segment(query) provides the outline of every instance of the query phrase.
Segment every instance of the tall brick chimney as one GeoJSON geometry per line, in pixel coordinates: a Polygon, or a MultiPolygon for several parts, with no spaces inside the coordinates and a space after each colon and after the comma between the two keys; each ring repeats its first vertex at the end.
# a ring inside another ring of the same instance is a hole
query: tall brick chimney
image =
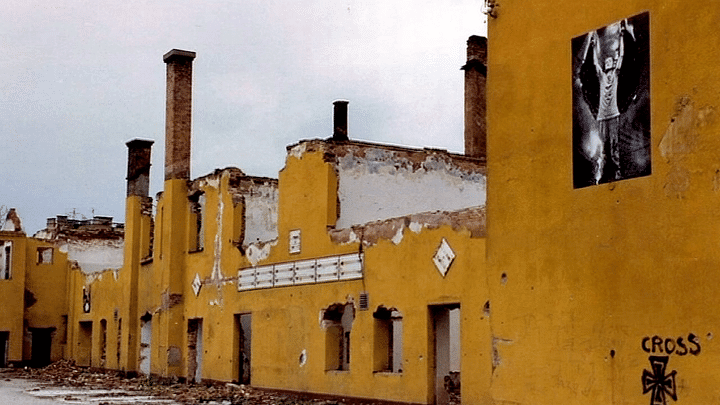
{"type": "Polygon", "coordinates": [[[149,177],[151,162],[151,148],[154,142],[153,140],[134,139],[126,143],[128,150],[127,185],[127,197],[134,196],[147,197],[149,192],[149,177]]]}
{"type": "Polygon", "coordinates": [[[165,180],[190,178],[190,166],[192,99],[192,62],[196,56],[195,52],[174,49],[162,56],[167,66],[166,115],[165,160],[165,180]]]}
{"type": "Polygon", "coordinates": [[[334,128],[333,135],[332,139],[338,141],[344,141],[348,140],[348,101],[340,100],[333,102],[334,108],[334,128]]]}
{"type": "Polygon", "coordinates": [[[465,155],[480,158],[486,158],[486,87],[487,65],[487,38],[478,36],[471,36],[467,42],[467,62],[461,69],[465,71],[465,127],[464,131],[465,155]]]}

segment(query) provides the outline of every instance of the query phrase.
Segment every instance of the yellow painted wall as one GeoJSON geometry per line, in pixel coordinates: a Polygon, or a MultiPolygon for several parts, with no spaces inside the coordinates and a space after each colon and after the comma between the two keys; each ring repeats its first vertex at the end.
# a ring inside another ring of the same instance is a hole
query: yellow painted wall
{"type": "MultiPolygon", "coordinates": [[[[432,319],[429,306],[445,304],[460,305],[461,313],[462,374],[464,399],[473,403],[488,403],[491,362],[491,337],[488,320],[484,238],[471,238],[468,231],[444,227],[416,231],[406,229],[399,244],[385,239],[363,249],[365,277],[359,280],[237,292],[237,271],[251,265],[236,245],[242,202],[233,201],[227,173],[220,173],[196,181],[205,198],[204,223],[205,233],[204,250],[189,253],[189,239],[176,237],[173,245],[171,235],[178,226],[186,233],[193,221],[186,187],[170,183],[159,201],[153,260],[130,263],[139,259],[150,219],[139,214],[141,205],[135,196],[128,199],[124,268],[117,272],[105,272],[88,277],[77,270],[72,271],[70,299],[72,358],[83,357],[81,322],[93,322],[89,365],[139,372],[140,316],[152,315],[151,374],[189,378],[188,320],[202,319],[202,379],[237,381],[239,354],[236,315],[252,315],[252,385],[263,387],[431,404],[434,392],[432,319]],[[374,372],[375,324],[373,313],[380,305],[400,311],[403,316],[403,373],[374,372]],[[349,371],[326,371],[326,332],[321,323],[321,311],[332,305],[350,302],[356,309],[351,335],[349,371]],[[445,278],[436,269],[431,258],[444,237],[458,255],[445,278]],[[181,280],[170,283],[182,294],[181,317],[167,315],[170,309],[167,299],[170,277],[181,275],[181,280]],[[168,341],[178,342],[182,366],[168,367],[168,341]],[[93,308],[86,315],[82,309],[82,287],[90,288],[93,308]],[[361,292],[369,292],[369,310],[358,311],[358,300],[361,292]],[[107,321],[105,359],[101,359],[101,321],[107,321]],[[117,313],[123,321],[119,363],[117,359],[117,313]],[[196,274],[203,283],[196,297],[192,284],[196,274]],[[168,268],[169,256],[184,272],[168,268]],[[180,323],[169,329],[171,318],[180,323]],[[137,303],[130,303],[128,297],[137,296],[137,303]],[[132,327],[128,318],[137,320],[132,327]]],[[[261,265],[360,252],[359,243],[339,244],[332,242],[327,232],[337,215],[337,176],[331,164],[324,162],[322,152],[308,152],[299,158],[291,155],[280,177],[279,238],[261,265]],[[300,228],[302,235],[301,253],[288,252],[288,232],[300,228]]]]}
{"type": "Polygon", "coordinates": [[[63,358],[66,344],[66,321],[62,317],[67,315],[67,278],[69,266],[66,254],[53,247],[53,263],[38,263],[38,247],[52,247],[51,243],[34,239],[28,238],[25,263],[26,271],[25,287],[32,295],[36,301],[33,305],[26,307],[24,316],[27,321],[27,328],[53,328],[51,348],[51,360],[56,361],[63,358]]]}
{"type": "Polygon", "coordinates": [[[7,241],[12,241],[12,268],[11,279],[7,280],[0,280],[0,308],[4,308],[0,313],[0,331],[5,331],[9,332],[9,348],[7,358],[9,362],[19,362],[23,360],[23,330],[24,295],[26,271],[25,271],[27,239],[24,234],[20,234],[15,232],[0,232],[0,240],[7,241]]]}
{"type": "Polygon", "coordinates": [[[23,232],[0,232],[0,240],[12,242],[11,280],[0,280],[0,321],[0,331],[10,332],[9,337],[8,361],[17,364],[31,361],[33,340],[31,333],[34,328],[51,330],[50,360],[55,361],[64,357],[66,348],[66,325],[63,315],[67,315],[67,276],[69,267],[66,254],[60,251],[49,242],[27,237],[23,232]],[[53,261],[49,263],[38,263],[38,251],[40,247],[53,249],[53,261]]]}
{"type": "MultiPolygon", "coordinates": [[[[460,304],[462,317],[462,345],[472,349],[464,351],[462,360],[463,396],[473,403],[487,403],[491,362],[489,325],[483,309],[488,298],[484,268],[485,240],[470,238],[466,231],[454,231],[448,227],[416,233],[406,229],[402,242],[398,246],[386,240],[365,249],[365,278],[360,280],[237,292],[237,270],[250,265],[230,243],[234,230],[227,227],[235,214],[228,193],[222,195],[223,203],[218,202],[217,187],[205,187],[206,205],[206,238],[204,251],[188,254],[184,288],[186,320],[203,318],[203,379],[237,380],[238,357],[230,349],[237,350],[235,316],[244,313],[252,313],[252,385],[264,387],[422,403],[432,402],[430,376],[433,349],[430,343],[429,304],[460,304]],[[325,371],[325,332],[320,323],[320,311],[335,303],[356,302],[363,291],[370,293],[370,311],[357,311],[351,334],[351,363],[349,371],[325,371]],[[404,372],[399,374],[373,372],[374,322],[373,313],[379,305],[397,308],[403,315],[403,344],[404,372]],[[457,254],[453,267],[444,279],[435,267],[431,259],[444,236],[457,254]],[[220,260],[221,278],[213,278],[216,245],[213,240],[218,230],[218,209],[222,206],[224,210],[221,215],[223,245],[220,260]],[[204,282],[197,298],[190,287],[196,273],[204,282]],[[307,364],[300,366],[300,357],[305,350],[307,364]]],[[[335,216],[337,179],[332,166],[324,161],[321,152],[311,152],[298,157],[290,156],[280,178],[279,237],[268,258],[259,264],[277,263],[356,252],[360,249],[357,243],[338,245],[329,240],[327,227],[335,216]],[[288,253],[288,232],[300,228],[302,236],[301,253],[288,253]]],[[[221,195],[227,183],[220,181],[221,195]]]]}
{"type": "Polygon", "coordinates": [[[649,393],[643,394],[642,370],[651,371],[650,356],[669,356],[665,377],[674,371],[678,403],[717,403],[718,360],[720,351],[715,338],[718,332],[717,266],[720,261],[715,234],[720,227],[717,203],[720,142],[717,115],[720,83],[717,79],[720,4],[704,1],[567,1],[500,1],[497,18],[489,18],[488,114],[488,258],[493,337],[505,342],[497,347],[500,362],[493,372],[492,395],[496,403],[570,404],[646,403],[649,393]],[[650,21],[651,175],[578,189],[573,189],[571,38],[648,10],[650,21]],[[697,337],[700,353],[679,355],[678,337],[690,348],[691,334],[697,337]],[[673,352],[643,345],[644,339],[656,337],[673,352]]]}

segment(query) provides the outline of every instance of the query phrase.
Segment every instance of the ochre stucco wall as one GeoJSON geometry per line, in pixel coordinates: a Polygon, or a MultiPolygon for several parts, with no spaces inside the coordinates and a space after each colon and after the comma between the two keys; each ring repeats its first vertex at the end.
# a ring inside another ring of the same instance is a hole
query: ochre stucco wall
{"type": "Polygon", "coordinates": [[[434,402],[434,354],[431,305],[460,305],[460,338],[463,349],[460,361],[463,399],[473,403],[488,403],[492,361],[485,259],[485,239],[470,236],[470,230],[443,225],[406,224],[401,233],[377,238],[361,249],[359,241],[347,243],[333,242],[329,233],[337,217],[337,175],[331,163],[326,162],[322,150],[288,157],[286,166],[280,174],[277,241],[260,241],[267,254],[253,256],[258,266],[338,255],[362,253],[364,258],[364,279],[243,291],[238,291],[238,270],[251,267],[249,249],[240,247],[243,201],[232,198],[229,172],[219,172],[198,180],[189,188],[179,180],[169,180],[157,205],[153,257],[140,262],[150,218],[141,214],[141,202],[134,196],[128,197],[124,268],[118,272],[105,272],[89,278],[77,271],[72,272],[71,312],[74,359],[80,355],[80,322],[93,321],[91,365],[140,372],[140,317],[152,315],[151,373],[159,376],[191,378],[192,351],[187,322],[202,320],[202,379],[233,381],[239,380],[238,315],[251,314],[252,350],[251,382],[253,386],[419,403],[434,402]],[[399,310],[403,317],[403,373],[374,372],[375,322],[373,315],[380,305],[399,310]],[[333,304],[354,304],[355,318],[352,324],[349,371],[326,371],[326,332],[321,322],[321,312],[333,304]],[[188,196],[190,188],[204,193],[205,205],[203,212],[204,249],[189,253],[190,241],[187,236],[194,224],[188,196]],[[442,276],[431,260],[444,237],[457,255],[446,276],[442,276]],[[289,231],[301,230],[301,252],[289,253],[289,231]],[[82,286],[92,291],[92,310],[86,315],[82,310],[82,286]],[[179,348],[179,366],[169,366],[168,341],[179,348]],[[107,321],[105,362],[101,361],[101,320],[107,321]],[[361,312],[358,307],[361,292],[369,293],[369,309],[361,312]],[[116,310],[123,323],[118,363],[116,310]],[[201,285],[197,297],[192,285],[197,275],[201,285]],[[169,300],[168,293],[183,295],[169,300]],[[180,310],[169,318],[167,312],[180,310]]]}
{"type": "Polygon", "coordinates": [[[643,403],[649,401],[641,380],[645,369],[652,374],[650,356],[669,356],[663,378],[674,372],[678,403],[717,403],[718,360],[720,351],[715,339],[719,322],[717,285],[719,256],[716,236],[720,218],[717,208],[720,143],[717,115],[720,85],[717,79],[720,4],[703,1],[603,1],[585,2],[567,1],[500,1],[497,18],[489,18],[488,115],[488,254],[489,284],[493,310],[491,325],[500,362],[493,372],[492,395],[496,403],[643,403]],[[651,175],[582,188],[573,189],[572,130],[572,38],[647,10],[650,24],[651,175]],[[642,345],[655,337],[662,345],[642,345]],[[700,353],[688,352],[699,345],[700,353]]]}
{"type": "Polygon", "coordinates": [[[26,273],[25,269],[26,257],[26,240],[25,235],[14,232],[0,232],[0,240],[12,242],[12,269],[11,278],[7,280],[0,280],[0,308],[4,308],[0,313],[0,331],[9,332],[9,341],[7,359],[10,362],[19,362],[23,360],[23,337],[24,331],[23,327],[24,295],[26,273]]]}

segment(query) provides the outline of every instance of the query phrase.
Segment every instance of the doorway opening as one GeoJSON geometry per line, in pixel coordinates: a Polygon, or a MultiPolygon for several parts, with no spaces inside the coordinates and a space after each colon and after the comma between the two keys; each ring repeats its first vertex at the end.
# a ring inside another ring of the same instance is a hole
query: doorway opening
{"type": "Polygon", "coordinates": [[[237,381],[242,384],[249,385],[251,381],[251,350],[252,334],[251,327],[252,315],[248,313],[246,314],[235,314],[235,337],[234,341],[236,342],[235,359],[237,363],[237,381]]]}
{"type": "Polygon", "coordinates": [[[140,319],[141,321],[140,346],[140,352],[139,365],[140,373],[144,375],[150,375],[151,365],[151,349],[152,327],[152,315],[146,312],[140,319]]]}
{"type": "Polygon", "coordinates": [[[188,367],[187,378],[189,382],[199,383],[202,378],[203,339],[202,318],[197,318],[195,319],[189,319],[187,332],[188,338],[188,367]]]}
{"type": "Polygon", "coordinates": [[[8,361],[9,339],[9,332],[5,331],[0,331],[0,368],[4,368],[8,366],[8,361]]]}
{"type": "Polygon", "coordinates": [[[429,312],[431,327],[431,341],[434,348],[432,366],[430,370],[434,383],[431,387],[436,405],[457,405],[461,403],[461,394],[460,355],[461,351],[460,342],[460,304],[433,305],[429,307],[429,312]]]}
{"type": "Polygon", "coordinates": [[[29,328],[31,335],[31,366],[37,368],[47,366],[51,361],[51,354],[52,334],[56,328],[29,328]]]}
{"type": "Polygon", "coordinates": [[[107,341],[107,322],[104,318],[100,322],[100,367],[105,369],[106,365],[107,341]]]}
{"type": "Polygon", "coordinates": [[[79,323],[78,350],[77,363],[78,365],[87,367],[91,366],[92,340],[92,330],[93,328],[92,321],[83,321],[79,323]]]}

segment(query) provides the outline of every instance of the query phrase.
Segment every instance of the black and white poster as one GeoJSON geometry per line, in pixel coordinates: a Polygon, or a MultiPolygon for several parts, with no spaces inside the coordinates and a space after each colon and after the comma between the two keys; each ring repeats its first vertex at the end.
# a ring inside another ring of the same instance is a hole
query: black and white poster
{"type": "Polygon", "coordinates": [[[645,176],[651,174],[650,107],[649,13],[645,12],[613,23],[572,39],[573,67],[573,175],[574,189],[592,185],[645,176]]]}

